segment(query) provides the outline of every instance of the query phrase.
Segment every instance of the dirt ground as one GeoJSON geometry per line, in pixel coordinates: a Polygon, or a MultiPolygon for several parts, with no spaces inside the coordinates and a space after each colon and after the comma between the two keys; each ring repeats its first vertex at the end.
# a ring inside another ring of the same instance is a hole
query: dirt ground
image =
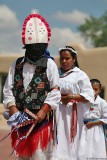
{"type": "MultiPolygon", "coordinates": [[[[2,142],[0,144],[0,160],[14,160],[15,159],[14,154],[9,158],[10,155],[12,151],[11,145],[10,136],[2,142]]],[[[0,130],[0,140],[6,135],[9,133],[9,130],[0,130]]]]}
{"type": "MultiPolygon", "coordinates": [[[[14,152],[10,158],[9,157],[12,152],[11,143],[10,136],[2,142],[0,144],[0,160],[15,160],[14,152]]],[[[9,130],[1,129],[0,130],[0,140],[10,132],[9,130]]],[[[106,133],[107,135],[107,131],[106,129],[106,133]]]]}

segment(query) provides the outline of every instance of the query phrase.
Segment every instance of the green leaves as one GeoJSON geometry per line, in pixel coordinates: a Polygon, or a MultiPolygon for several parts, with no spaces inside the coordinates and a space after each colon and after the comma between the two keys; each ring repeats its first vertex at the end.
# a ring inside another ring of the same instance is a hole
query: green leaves
{"type": "Polygon", "coordinates": [[[91,38],[94,46],[96,47],[100,47],[107,46],[107,10],[100,18],[96,18],[90,15],[90,18],[89,19],[85,19],[85,24],[82,25],[78,27],[78,29],[85,38],[87,40],[89,38],[91,38]]]}

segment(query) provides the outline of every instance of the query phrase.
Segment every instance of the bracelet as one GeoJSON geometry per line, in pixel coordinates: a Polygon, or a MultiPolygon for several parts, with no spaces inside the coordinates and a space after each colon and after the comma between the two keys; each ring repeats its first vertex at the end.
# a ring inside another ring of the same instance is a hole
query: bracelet
{"type": "Polygon", "coordinates": [[[73,93],[72,95],[72,100],[74,100],[74,96],[75,97],[73,93]]]}
{"type": "Polygon", "coordinates": [[[45,114],[47,114],[44,109],[41,108],[41,110],[43,110],[45,114]]]}

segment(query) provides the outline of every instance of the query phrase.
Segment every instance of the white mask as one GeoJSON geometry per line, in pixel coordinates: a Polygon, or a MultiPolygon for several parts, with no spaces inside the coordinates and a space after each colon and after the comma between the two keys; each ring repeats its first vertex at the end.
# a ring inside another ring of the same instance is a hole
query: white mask
{"type": "Polygon", "coordinates": [[[26,18],[23,25],[22,40],[24,45],[27,44],[43,43],[48,43],[49,39],[50,41],[49,37],[51,36],[51,31],[48,24],[45,19],[41,16],[37,14],[32,14],[26,18]]]}

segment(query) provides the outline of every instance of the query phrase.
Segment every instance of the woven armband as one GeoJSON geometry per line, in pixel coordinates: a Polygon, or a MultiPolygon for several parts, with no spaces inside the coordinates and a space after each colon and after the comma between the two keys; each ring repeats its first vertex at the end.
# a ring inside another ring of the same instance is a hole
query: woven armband
{"type": "Polygon", "coordinates": [[[41,108],[42,112],[43,110],[45,114],[47,114],[45,110],[41,108]]]}
{"type": "Polygon", "coordinates": [[[42,110],[47,114],[49,111],[50,113],[51,108],[48,104],[44,104],[41,109],[42,110]]]}

